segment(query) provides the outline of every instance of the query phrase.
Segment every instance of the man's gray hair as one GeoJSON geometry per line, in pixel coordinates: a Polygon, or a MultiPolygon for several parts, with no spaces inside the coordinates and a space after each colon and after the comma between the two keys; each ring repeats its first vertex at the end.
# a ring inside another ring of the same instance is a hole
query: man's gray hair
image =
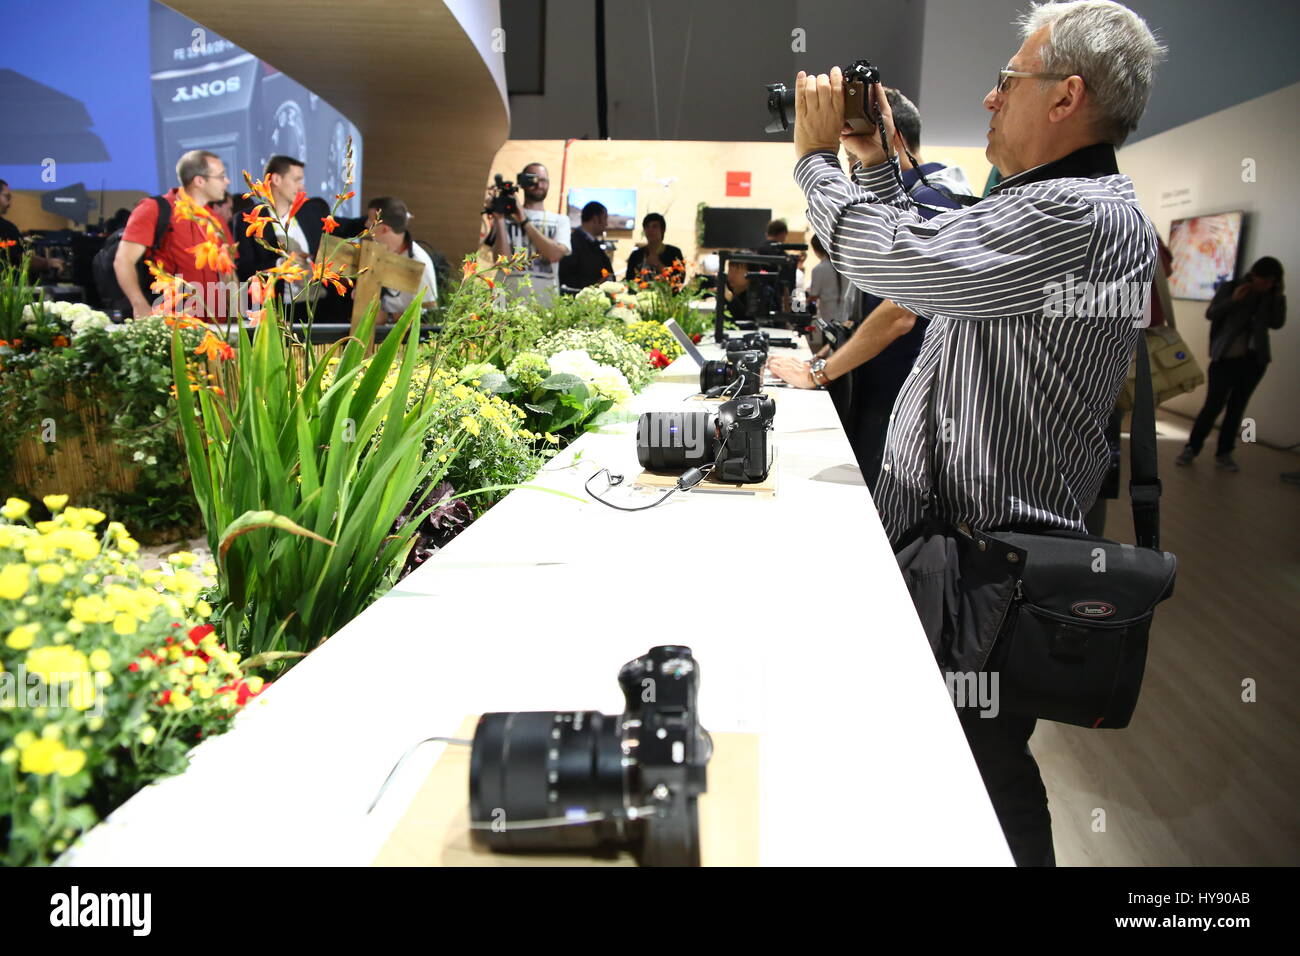
{"type": "Polygon", "coordinates": [[[1119,147],[1136,127],[1147,105],[1155,67],[1166,52],[1141,17],[1113,0],[1069,0],[1065,2],[1035,3],[1018,21],[1024,39],[1048,26],[1049,35],[1041,50],[1043,72],[1082,76],[1093,106],[1096,131],[1102,139],[1119,147]]]}
{"type": "Polygon", "coordinates": [[[182,187],[186,187],[198,176],[206,176],[208,172],[208,159],[214,159],[221,160],[219,156],[212,152],[199,149],[195,149],[187,152],[181,156],[176,165],[176,171],[179,183],[182,187]]]}

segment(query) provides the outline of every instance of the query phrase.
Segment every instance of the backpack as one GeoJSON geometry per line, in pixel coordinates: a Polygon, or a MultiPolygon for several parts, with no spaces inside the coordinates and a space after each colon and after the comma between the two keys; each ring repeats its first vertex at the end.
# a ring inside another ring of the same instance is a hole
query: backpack
{"type": "MultiPolygon", "coordinates": [[[[104,309],[109,311],[117,310],[128,316],[133,308],[117,280],[114,269],[115,257],[125,229],[118,229],[109,236],[92,260],[92,272],[96,288],[104,309]]],[[[136,265],[141,292],[147,292],[152,281],[144,261],[159,249],[170,224],[171,205],[165,196],[152,196],[157,208],[157,221],[153,241],[136,265]]]]}

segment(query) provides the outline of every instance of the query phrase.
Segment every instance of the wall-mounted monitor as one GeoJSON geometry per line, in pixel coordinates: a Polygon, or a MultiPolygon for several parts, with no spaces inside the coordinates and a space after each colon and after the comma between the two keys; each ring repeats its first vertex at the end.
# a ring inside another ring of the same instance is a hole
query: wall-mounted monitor
{"type": "Polygon", "coordinates": [[[1170,294],[1177,299],[1211,300],[1218,284],[1235,277],[1245,213],[1236,211],[1176,220],[1171,225],[1169,245],[1173,257],[1172,272],[1169,279],[1170,294]]]}
{"type": "Polygon", "coordinates": [[[608,228],[612,230],[636,230],[637,194],[636,189],[574,187],[569,189],[567,198],[569,219],[575,228],[580,225],[582,208],[589,202],[599,202],[607,208],[609,217],[608,228]]]}
{"type": "Polygon", "coordinates": [[[703,210],[703,247],[719,249],[757,249],[766,243],[766,228],[772,217],[771,209],[707,207],[703,210]]]}

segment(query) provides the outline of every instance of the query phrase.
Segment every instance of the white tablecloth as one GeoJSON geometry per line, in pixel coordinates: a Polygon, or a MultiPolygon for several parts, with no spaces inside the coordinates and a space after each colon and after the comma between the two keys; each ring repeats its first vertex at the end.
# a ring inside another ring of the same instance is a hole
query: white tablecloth
{"type": "MultiPolygon", "coordinates": [[[[652,510],[629,514],[532,490],[517,490],[254,701],[229,733],[196,747],[189,771],[141,791],[86,837],[69,859],[80,865],[368,864],[388,837],[444,745],[426,744],[403,766],[373,814],[365,811],[398,756],[424,736],[453,736],[465,716],[487,711],[622,708],[616,677],[620,665],[659,643],[689,644],[702,668],[699,699],[702,721],[710,730],[755,732],[760,736],[760,857],[764,864],[1011,864],[1010,854],[828,394],[774,388],[778,488],[774,498],[697,493],[677,495],[652,510]]],[[[533,483],[583,497],[582,483],[601,465],[636,476],[635,422],[586,435],[549,464],[533,483]]],[[[678,408],[696,391],[694,366],[684,357],[633,402],[632,411],[678,408]]],[[[622,488],[610,492],[625,503],[641,503],[651,496],[622,488]]]]}

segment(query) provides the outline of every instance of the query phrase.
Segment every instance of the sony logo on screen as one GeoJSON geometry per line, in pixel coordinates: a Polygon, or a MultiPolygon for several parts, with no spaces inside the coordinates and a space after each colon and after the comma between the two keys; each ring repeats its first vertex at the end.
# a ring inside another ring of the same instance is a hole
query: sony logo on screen
{"type": "Polygon", "coordinates": [[[172,102],[181,102],[223,95],[230,93],[238,92],[240,88],[240,77],[232,76],[225,80],[213,80],[185,87],[178,87],[172,102]]]}

